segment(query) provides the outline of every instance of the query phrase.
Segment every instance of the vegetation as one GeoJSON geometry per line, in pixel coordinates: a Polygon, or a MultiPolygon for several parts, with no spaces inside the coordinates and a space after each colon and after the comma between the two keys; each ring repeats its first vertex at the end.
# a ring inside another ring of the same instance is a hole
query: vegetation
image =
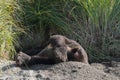
{"type": "MultiPolygon", "coordinates": [[[[119,37],[120,31],[120,10],[119,12],[120,6],[120,0],[75,0],[84,10],[85,16],[84,14],[82,15],[86,17],[82,17],[84,21],[81,26],[83,26],[84,27],[80,27],[80,31],[83,35],[81,36],[86,46],[84,46],[88,49],[88,53],[90,53],[91,58],[98,61],[99,60],[105,59],[110,55],[111,55],[119,54],[120,48],[119,50],[120,44],[120,40],[119,42],[120,36],[119,37]]],[[[78,14],[77,12],[76,15],[78,14]]]]}
{"type": "MultiPolygon", "coordinates": [[[[0,11],[0,17],[3,21],[0,22],[0,31],[1,29],[0,36],[7,39],[0,39],[1,46],[0,51],[3,51],[0,53],[1,55],[6,51],[15,51],[14,45],[13,45],[16,40],[18,27],[16,27],[16,22],[17,24],[19,20],[20,25],[18,26],[22,26],[25,30],[27,34],[25,40],[30,41],[30,39],[32,43],[36,39],[31,38],[31,35],[35,36],[37,33],[40,37],[40,40],[39,38],[38,41],[45,44],[51,34],[62,34],[74,39],[78,41],[87,51],[89,55],[91,61],[99,61],[103,60],[108,59],[110,55],[115,56],[119,56],[120,48],[119,50],[120,44],[120,5],[120,0],[48,0],[8,0],[9,1],[13,1],[12,5],[5,0],[2,1],[4,2],[0,2],[0,6],[8,6],[13,8],[9,11],[4,7],[0,7],[0,10],[4,10],[6,12],[2,13],[4,11],[0,11]],[[20,9],[16,9],[16,7],[15,2],[16,2],[20,9]],[[14,15],[16,16],[11,16],[12,13],[16,14],[14,15]],[[11,23],[7,24],[5,24],[9,22],[11,23]],[[6,42],[9,40],[9,43],[6,42]],[[6,27],[6,29],[4,28],[2,27],[6,27]],[[30,35],[30,37],[28,36],[27,35],[30,35]],[[13,11],[16,10],[18,11],[13,11]],[[6,14],[7,16],[4,15],[6,14]]],[[[25,42],[21,44],[21,45],[25,44],[25,42]]],[[[31,44],[32,47],[35,44],[31,44]]],[[[22,35],[21,35],[22,37],[26,35],[22,35]]],[[[38,38],[38,36],[34,37],[38,38]]],[[[22,47],[26,48],[23,46],[22,46],[22,47]]]]}
{"type": "MultiPolygon", "coordinates": [[[[38,41],[42,43],[45,43],[40,45],[44,46],[47,40],[48,40],[50,35],[52,34],[59,33],[59,34],[70,33],[71,30],[68,23],[67,24],[67,19],[66,15],[67,15],[64,10],[64,8],[66,3],[67,2],[63,0],[57,1],[59,0],[48,0],[50,1],[46,0],[18,0],[18,3],[22,10],[23,11],[18,11],[19,15],[19,18],[23,26],[24,29],[25,27],[26,32],[31,36],[26,38],[29,38],[29,42],[38,42],[34,40],[36,39],[35,38],[37,37],[31,38],[33,36],[38,35],[40,36],[36,36],[41,38],[36,40],[40,40],[38,41]]],[[[34,44],[28,44],[28,46],[34,46],[34,44]]],[[[25,46],[25,45],[21,45],[24,46],[25,46]]],[[[25,42],[23,43],[25,44],[25,42]]],[[[35,44],[36,46],[36,43],[35,44]]]]}
{"type": "Polygon", "coordinates": [[[17,23],[18,22],[13,19],[14,14],[13,14],[15,10],[17,7],[16,1],[14,0],[3,0],[1,1],[0,2],[0,57],[4,58],[8,58],[6,59],[10,58],[8,57],[13,58],[13,54],[14,55],[16,51],[15,50],[14,44],[18,44],[16,38],[17,40],[17,36],[18,32],[17,31],[21,30],[20,28],[16,26],[17,23]]]}

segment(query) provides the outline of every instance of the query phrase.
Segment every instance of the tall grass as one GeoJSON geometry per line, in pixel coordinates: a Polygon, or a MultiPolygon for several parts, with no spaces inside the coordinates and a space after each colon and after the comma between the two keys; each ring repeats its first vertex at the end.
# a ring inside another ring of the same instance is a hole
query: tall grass
{"type": "Polygon", "coordinates": [[[0,57],[10,59],[8,58],[13,58],[14,55],[16,51],[15,50],[14,44],[18,45],[16,44],[18,44],[16,40],[17,36],[17,34],[20,32],[16,32],[21,29],[15,25],[17,24],[15,23],[18,23],[14,20],[13,15],[15,8],[17,8],[16,1],[14,0],[1,0],[0,3],[0,57]]]}
{"type": "Polygon", "coordinates": [[[19,1],[18,3],[21,7],[23,11],[20,16],[23,21],[23,26],[33,31],[34,29],[37,33],[37,31],[39,32],[44,29],[47,28],[53,29],[57,29],[67,31],[68,27],[69,28],[67,23],[65,21],[66,16],[65,15],[63,11],[64,6],[65,2],[64,0],[59,1],[57,0],[48,0],[50,1],[44,0],[17,0],[19,1]]]}
{"type": "Polygon", "coordinates": [[[78,4],[77,8],[77,13],[76,12],[76,10],[74,10],[75,12],[73,12],[74,16],[78,16],[76,17],[74,17],[76,21],[78,24],[80,32],[79,34],[81,34],[80,37],[82,39],[81,42],[86,48],[88,52],[91,59],[95,61],[99,61],[107,58],[107,56],[112,55],[118,55],[120,51],[119,47],[120,47],[120,14],[120,0],[71,0],[78,4]],[[84,21],[78,21],[79,16],[78,14],[80,14],[84,17],[79,17],[84,21]],[[79,9],[81,9],[81,10],[78,10],[79,9]]]}
{"type": "MultiPolygon", "coordinates": [[[[67,15],[65,11],[64,10],[64,9],[66,2],[65,0],[59,0],[61,1],[55,0],[48,0],[50,1],[46,0],[18,0],[18,5],[21,6],[22,11],[21,12],[17,12],[19,13],[19,17],[22,22],[21,22],[23,26],[26,30],[30,36],[33,36],[33,39],[28,37],[26,38],[29,38],[29,42],[35,43],[34,42],[38,44],[37,42],[38,42],[38,41],[45,44],[45,43],[48,39],[51,34],[59,34],[57,33],[62,34],[69,33],[73,30],[71,30],[68,23],[67,22],[67,15]],[[38,37],[40,37],[40,39],[38,39],[38,37]],[[37,38],[37,41],[35,40],[37,38]],[[37,35],[38,35],[40,36],[36,36],[37,35]]],[[[28,45],[28,46],[32,46],[35,44],[30,44],[32,45],[28,45]]],[[[39,45],[41,45],[40,43],[39,45]]]]}

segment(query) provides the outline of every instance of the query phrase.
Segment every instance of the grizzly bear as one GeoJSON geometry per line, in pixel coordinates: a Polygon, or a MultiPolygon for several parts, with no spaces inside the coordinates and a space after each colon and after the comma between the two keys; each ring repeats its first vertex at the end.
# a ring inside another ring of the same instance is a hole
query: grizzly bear
{"type": "Polygon", "coordinates": [[[46,47],[36,55],[32,56],[30,56],[22,52],[19,52],[16,56],[16,64],[20,66],[25,65],[41,64],[54,64],[62,62],[71,61],[77,61],[82,62],[88,64],[88,57],[86,51],[82,48],[80,44],[73,40],[67,38],[67,37],[60,35],[54,35],[52,36],[51,36],[49,41],[49,45],[46,47]]]}

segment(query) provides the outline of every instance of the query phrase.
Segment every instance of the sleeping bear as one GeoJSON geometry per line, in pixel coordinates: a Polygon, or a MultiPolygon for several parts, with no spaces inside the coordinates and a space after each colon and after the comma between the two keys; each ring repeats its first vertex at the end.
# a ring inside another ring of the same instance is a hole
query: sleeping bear
{"type": "Polygon", "coordinates": [[[88,57],[86,52],[80,44],[73,40],[61,35],[54,35],[50,37],[48,46],[46,47],[41,51],[37,54],[32,56],[27,55],[26,53],[20,52],[17,54],[15,60],[17,65],[20,66],[28,65],[39,64],[56,64],[61,62],[72,61],[77,61],[82,62],[88,64],[89,64],[88,61],[88,57]]]}

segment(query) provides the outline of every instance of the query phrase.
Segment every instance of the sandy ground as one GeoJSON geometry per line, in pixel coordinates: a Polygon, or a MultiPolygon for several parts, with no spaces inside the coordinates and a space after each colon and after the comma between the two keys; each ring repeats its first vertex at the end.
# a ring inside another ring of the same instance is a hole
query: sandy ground
{"type": "Polygon", "coordinates": [[[120,62],[114,61],[110,62],[98,63],[93,63],[89,65],[83,64],[85,63],[75,62],[66,62],[53,65],[45,65],[39,64],[41,65],[34,65],[29,67],[25,67],[19,68],[21,67],[16,67],[15,63],[14,61],[10,61],[0,60],[0,80],[120,80],[120,62]]]}

